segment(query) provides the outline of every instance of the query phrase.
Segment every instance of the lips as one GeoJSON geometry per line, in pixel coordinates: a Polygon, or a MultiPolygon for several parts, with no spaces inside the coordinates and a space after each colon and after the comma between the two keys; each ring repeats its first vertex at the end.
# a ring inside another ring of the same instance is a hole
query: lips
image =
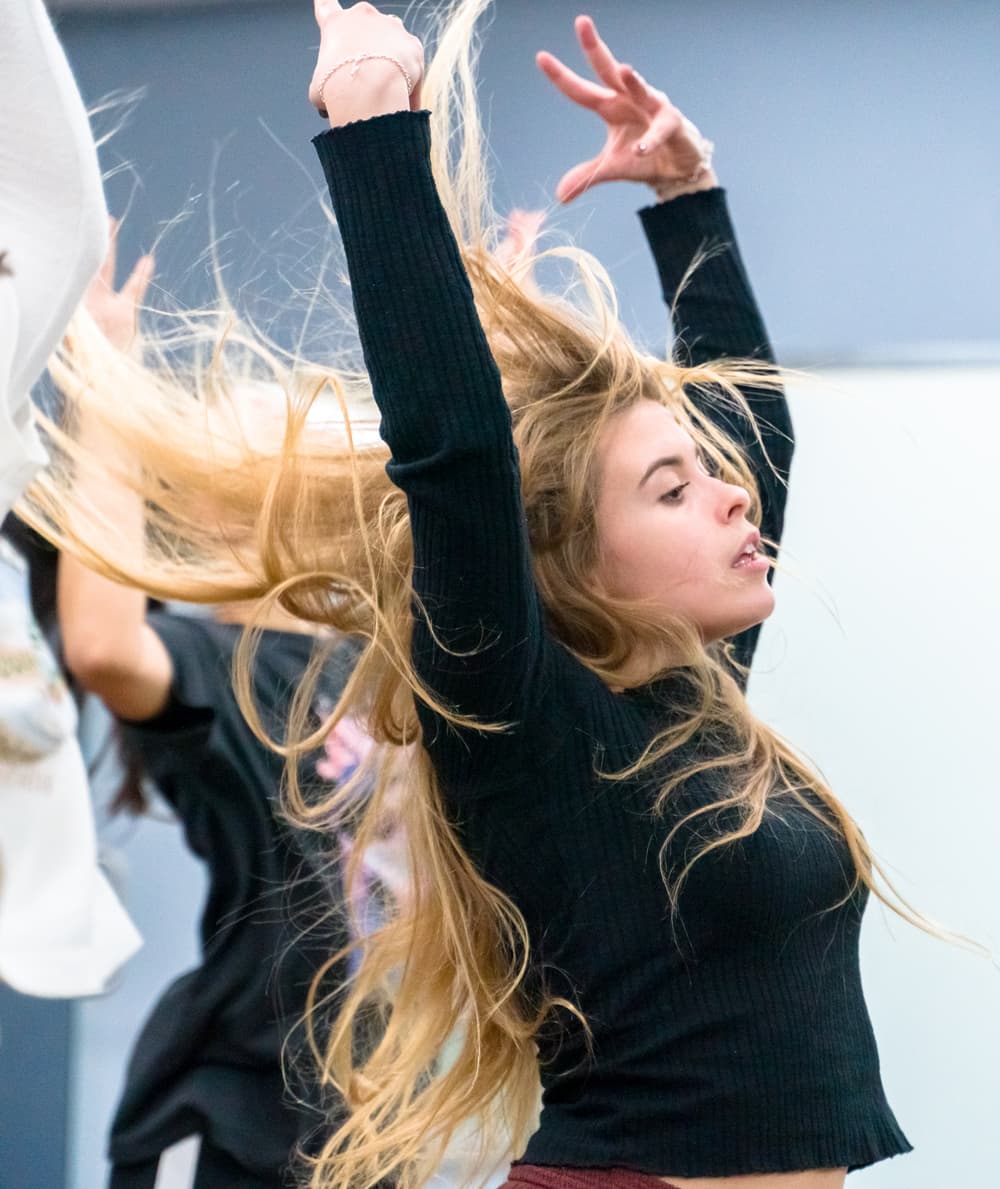
{"type": "Polygon", "coordinates": [[[756,530],[749,534],[739,552],[734,559],[732,563],[733,568],[739,568],[751,565],[761,557],[760,544],[761,536],[756,530]]]}

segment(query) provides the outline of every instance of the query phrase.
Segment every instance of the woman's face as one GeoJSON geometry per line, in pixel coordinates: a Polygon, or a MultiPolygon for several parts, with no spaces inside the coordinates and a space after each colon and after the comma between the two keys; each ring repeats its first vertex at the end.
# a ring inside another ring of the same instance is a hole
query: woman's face
{"type": "Polygon", "coordinates": [[[602,589],[613,596],[644,601],[694,622],[706,643],[725,638],[768,618],[775,602],[767,577],[769,565],[759,546],[759,534],[747,517],[750,499],[746,490],[709,475],[699,459],[694,441],[664,406],[646,399],[614,416],[603,431],[598,447],[597,527],[601,558],[596,578],[602,589]]]}

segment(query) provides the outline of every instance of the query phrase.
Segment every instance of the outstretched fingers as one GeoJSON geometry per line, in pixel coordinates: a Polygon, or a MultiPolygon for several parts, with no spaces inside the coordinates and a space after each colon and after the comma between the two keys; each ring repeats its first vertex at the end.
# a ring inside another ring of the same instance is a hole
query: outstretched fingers
{"type": "Polygon", "coordinates": [[[641,75],[630,65],[621,65],[620,70],[620,78],[626,92],[631,100],[646,114],[652,116],[656,114],[663,105],[664,97],[661,93],[655,92],[641,75]]]}
{"type": "Polygon", "coordinates": [[[541,210],[526,210],[514,208],[509,214],[506,221],[506,234],[496,251],[495,256],[501,265],[511,271],[515,269],[520,262],[532,254],[545,218],[545,212],[541,210]]]}
{"type": "Polygon", "coordinates": [[[540,51],[536,56],[536,63],[549,80],[570,100],[590,110],[595,110],[602,104],[614,98],[617,91],[603,87],[583,78],[547,51],[540,51]]]}
{"type": "Polygon", "coordinates": [[[508,216],[508,229],[515,252],[519,255],[526,254],[532,251],[541,231],[545,218],[545,211],[537,209],[533,210],[513,209],[508,216]]]}
{"type": "Polygon", "coordinates": [[[589,16],[577,16],[575,26],[581,49],[598,77],[609,87],[615,90],[621,90],[621,65],[600,37],[594,22],[589,16]]]}
{"type": "Polygon", "coordinates": [[[122,287],[121,294],[135,307],[139,307],[142,303],[153,276],[155,265],[154,257],[150,255],[144,255],[138,260],[129,277],[122,287]]]}

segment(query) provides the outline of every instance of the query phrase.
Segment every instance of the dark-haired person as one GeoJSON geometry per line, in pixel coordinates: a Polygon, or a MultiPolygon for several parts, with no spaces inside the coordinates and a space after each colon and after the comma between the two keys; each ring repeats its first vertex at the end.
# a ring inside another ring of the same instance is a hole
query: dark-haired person
{"type": "MultiPolygon", "coordinates": [[[[208,890],[200,926],[200,964],[168,987],[153,1008],[134,1045],[109,1140],[112,1189],[154,1189],[163,1153],[179,1141],[197,1136],[199,1148],[192,1189],[275,1189],[286,1184],[298,1150],[335,1110],[316,1111],[319,1104],[297,1073],[298,1026],[319,960],[342,947],[347,939],[335,853],[329,856],[324,880],[282,820],[279,799],[284,760],[255,736],[238,706],[233,686],[233,657],[243,630],[242,623],[148,607],[143,593],[103,578],[69,555],[62,555],[58,575],[58,620],[65,663],[78,684],[101,699],[117,721],[123,753],[133,777],[116,807],[136,813],[146,809],[142,786],[151,781],[176,816],[188,847],[207,867],[208,890]]],[[[264,631],[254,663],[253,694],[266,731],[277,737],[287,721],[290,701],[313,653],[314,635],[289,621],[285,629],[264,631]]],[[[118,351],[129,352],[154,261],[143,256],[119,291],[114,288],[116,232],[110,250],[85,303],[98,328],[118,351]]],[[[91,493],[125,533],[134,528],[136,555],[143,550],[142,505],[110,484],[91,493]]],[[[326,662],[316,697],[336,701],[350,669],[351,649],[345,646],[326,662]]],[[[312,779],[324,779],[321,752],[312,763],[312,779]]],[[[346,971],[337,965],[328,974],[334,987],[346,971]]]]}

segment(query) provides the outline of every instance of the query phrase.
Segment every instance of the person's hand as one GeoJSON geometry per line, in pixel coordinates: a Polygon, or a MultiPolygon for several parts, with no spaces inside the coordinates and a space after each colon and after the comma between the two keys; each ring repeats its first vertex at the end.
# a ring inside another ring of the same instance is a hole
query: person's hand
{"type": "Polygon", "coordinates": [[[514,209],[508,214],[505,238],[498,246],[495,253],[496,259],[507,272],[517,272],[520,286],[532,295],[538,292],[532,268],[524,269],[525,262],[530,261],[545,218],[545,211],[514,209]]]}
{"type": "Polygon", "coordinates": [[[709,162],[710,144],[661,91],[652,88],[631,66],[620,63],[599,36],[593,20],[586,16],[578,16],[575,25],[580,45],[600,83],[585,80],[548,52],[539,52],[536,59],[541,70],[565,96],[580,106],[597,114],[607,125],[607,141],[598,156],[574,166],[560,179],[555,196],[566,204],[599,183],[621,180],[643,182],[653,187],[661,199],[719,184],[709,162]]]}
{"type": "Polygon", "coordinates": [[[380,13],[371,3],[357,3],[345,9],[335,0],[314,0],[315,15],[321,38],[317,61],[309,89],[309,99],[322,115],[329,118],[332,127],[394,111],[418,109],[424,68],[423,48],[419,39],[407,32],[400,18],[380,13]]]}
{"type": "Polygon", "coordinates": [[[117,292],[114,287],[117,250],[118,220],[110,218],[110,245],[101,269],[88,288],[83,304],[111,345],[126,354],[130,349],[138,331],[138,312],[153,275],[155,261],[152,255],[145,255],[139,258],[127,280],[117,292]]]}

